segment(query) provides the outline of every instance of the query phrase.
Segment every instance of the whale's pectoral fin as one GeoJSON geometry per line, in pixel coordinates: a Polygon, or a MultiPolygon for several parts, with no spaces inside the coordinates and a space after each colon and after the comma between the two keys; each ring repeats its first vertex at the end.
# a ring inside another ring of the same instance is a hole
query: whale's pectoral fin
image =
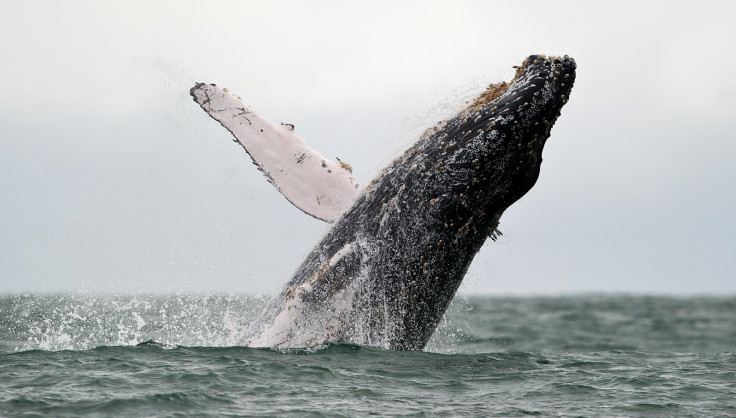
{"type": "Polygon", "coordinates": [[[351,175],[352,169],[350,165],[342,161],[333,162],[309,147],[305,141],[294,133],[294,125],[281,123],[277,125],[259,116],[253,108],[243,103],[241,98],[213,84],[198,83],[190,91],[191,96],[208,114],[234,135],[235,141],[240,144],[271,183],[294,205],[311,216],[329,222],[334,222],[349,207],[360,192],[360,188],[351,175]]]}

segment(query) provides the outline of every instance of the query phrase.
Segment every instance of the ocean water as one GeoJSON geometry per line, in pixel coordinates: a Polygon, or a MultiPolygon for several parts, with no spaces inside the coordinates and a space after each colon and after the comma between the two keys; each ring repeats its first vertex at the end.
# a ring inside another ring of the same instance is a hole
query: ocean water
{"type": "Polygon", "coordinates": [[[345,344],[290,350],[236,347],[238,334],[263,309],[266,299],[236,295],[120,296],[55,295],[0,296],[0,416],[380,416],[736,416],[736,297],[668,297],[609,295],[550,297],[457,297],[426,351],[420,352],[397,352],[345,344]]]}

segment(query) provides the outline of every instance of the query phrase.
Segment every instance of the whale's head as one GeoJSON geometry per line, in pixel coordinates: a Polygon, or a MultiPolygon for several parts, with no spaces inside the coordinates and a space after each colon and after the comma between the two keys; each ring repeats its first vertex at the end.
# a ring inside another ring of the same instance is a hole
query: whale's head
{"type": "Polygon", "coordinates": [[[515,77],[511,82],[492,85],[465,110],[464,125],[472,125],[472,133],[468,149],[482,149],[482,157],[477,159],[478,168],[486,180],[485,190],[490,201],[486,202],[489,207],[506,208],[520,198],[534,186],[539,175],[543,149],[552,127],[568,98],[575,79],[576,62],[570,57],[548,57],[541,55],[531,55],[519,66],[515,77]]]}

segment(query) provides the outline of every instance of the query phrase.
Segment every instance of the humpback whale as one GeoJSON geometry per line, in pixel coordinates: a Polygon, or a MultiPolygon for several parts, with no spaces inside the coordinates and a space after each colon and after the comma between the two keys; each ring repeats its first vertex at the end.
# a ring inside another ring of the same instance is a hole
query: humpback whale
{"type": "Polygon", "coordinates": [[[504,211],[532,188],[539,176],[543,148],[554,124],[568,98],[575,79],[576,64],[573,58],[532,55],[525,59],[510,82],[493,84],[457,115],[427,130],[413,145],[387,167],[364,189],[354,182],[349,165],[341,161],[333,162],[308,147],[289,124],[276,125],[260,117],[254,109],[243,104],[239,97],[212,84],[198,83],[189,93],[204,110],[233,134],[236,142],[243,146],[269,181],[297,207],[315,217],[332,223],[332,227],[313,249],[280,293],[273,298],[243,337],[244,345],[282,348],[314,346],[329,343],[351,343],[397,350],[421,350],[428,343],[476,254],[488,237],[495,239],[500,233],[497,226],[504,211]]]}

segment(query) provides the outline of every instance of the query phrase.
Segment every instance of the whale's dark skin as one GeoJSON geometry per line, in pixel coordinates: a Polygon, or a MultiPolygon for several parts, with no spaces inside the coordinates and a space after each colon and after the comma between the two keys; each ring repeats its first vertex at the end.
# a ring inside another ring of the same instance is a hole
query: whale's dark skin
{"type": "Polygon", "coordinates": [[[532,188],[539,176],[543,148],[553,125],[567,100],[575,78],[576,63],[569,57],[554,58],[532,55],[525,60],[511,83],[492,86],[469,107],[450,120],[426,132],[417,142],[380,174],[312,251],[280,294],[272,300],[244,340],[246,344],[286,347],[340,342],[379,346],[396,350],[419,350],[424,348],[445,312],[475,255],[489,236],[494,237],[503,212],[532,188]]]}

